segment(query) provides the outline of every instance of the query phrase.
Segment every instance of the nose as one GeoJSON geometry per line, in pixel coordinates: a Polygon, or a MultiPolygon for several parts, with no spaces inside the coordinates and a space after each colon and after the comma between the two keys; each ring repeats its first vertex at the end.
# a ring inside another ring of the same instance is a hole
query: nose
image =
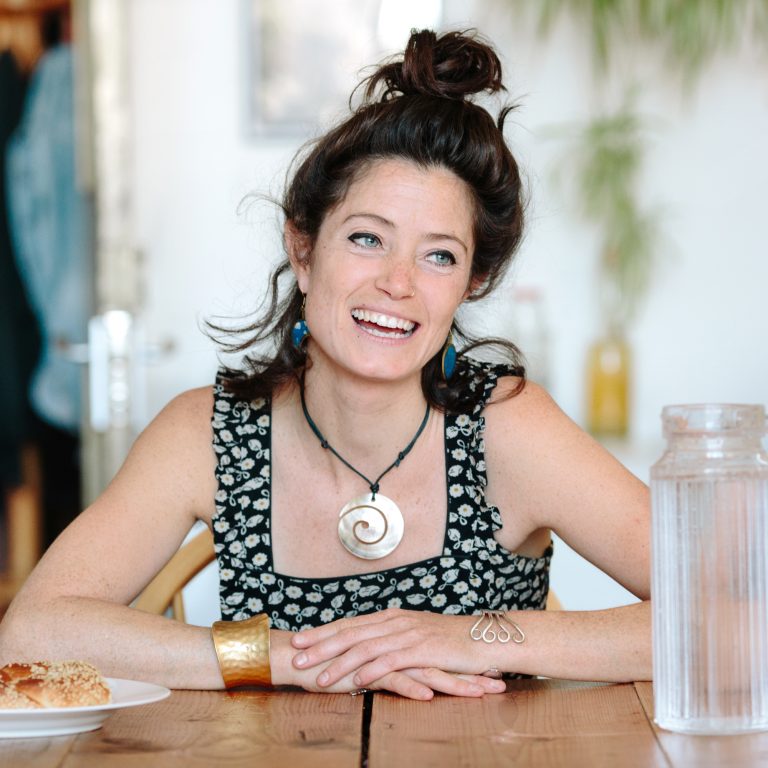
{"type": "Polygon", "coordinates": [[[389,258],[382,261],[382,269],[375,282],[376,287],[387,294],[391,299],[400,299],[409,298],[415,295],[414,278],[414,265],[410,259],[394,258],[389,258]]]}

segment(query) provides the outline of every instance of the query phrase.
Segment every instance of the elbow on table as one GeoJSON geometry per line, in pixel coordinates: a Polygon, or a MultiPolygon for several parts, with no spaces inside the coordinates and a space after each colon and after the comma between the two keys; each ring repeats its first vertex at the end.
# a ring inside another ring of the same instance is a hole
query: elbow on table
{"type": "Polygon", "coordinates": [[[56,635],[56,626],[59,622],[55,621],[51,624],[52,614],[42,606],[30,607],[18,598],[14,600],[0,623],[0,666],[12,662],[34,661],[52,658],[54,649],[52,642],[56,635]]]}

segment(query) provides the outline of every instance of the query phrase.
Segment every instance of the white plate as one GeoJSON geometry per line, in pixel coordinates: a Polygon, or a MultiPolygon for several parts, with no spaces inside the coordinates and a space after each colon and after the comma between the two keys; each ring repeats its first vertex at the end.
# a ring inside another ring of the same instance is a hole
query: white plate
{"type": "Polygon", "coordinates": [[[112,692],[112,702],[104,705],[77,707],[29,709],[0,709],[0,738],[21,738],[66,735],[95,730],[116,710],[160,701],[170,695],[170,689],[158,685],[137,681],[112,678],[106,678],[112,692]]]}

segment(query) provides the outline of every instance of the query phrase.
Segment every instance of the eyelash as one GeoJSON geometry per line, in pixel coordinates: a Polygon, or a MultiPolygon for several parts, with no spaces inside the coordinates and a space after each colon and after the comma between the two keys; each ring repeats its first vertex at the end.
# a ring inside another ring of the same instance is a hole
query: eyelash
{"type": "MultiPolygon", "coordinates": [[[[447,268],[456,264],[456,258],[450,251],[444,250],[438,250],[429,253],[427,257],[433,265],[439,268],[447,268]],[[439,262],[431,258],[436,256],[449,258],[447,262],[439,262]]],[[[356,232],[349,236],[349,240],[356,245],[370,249],[375,248],[381,245],[380,239],[374,234],[367,232],[356,232]],[[373,243],[365,244],[358,241],[369,240],[374,241],[373,243]]]]}
{"type": "Polygon", "coordinates": [[[435,251],[428,254],[428,257],[437,256],[448,257],[448,262],[441,262],[433,261],[432,263],[436,266],[442,268],[446,268],[452,266],[456,264],[456,259],[452,253],[448,251],[442,250],[438,250],[440,251],[435,251]]]}
{"type": "Polygon", "coordinates": [[[381,242],[377,236],[367,232],[356,232],[349,236],[349,240],[355,244],[367,248],[373,248],[381,245],[381,242]],[[362,239],[367,239],[375,241],[374,245],[368,244],[363,244],[356,241],[360,240],[362,239]]]}

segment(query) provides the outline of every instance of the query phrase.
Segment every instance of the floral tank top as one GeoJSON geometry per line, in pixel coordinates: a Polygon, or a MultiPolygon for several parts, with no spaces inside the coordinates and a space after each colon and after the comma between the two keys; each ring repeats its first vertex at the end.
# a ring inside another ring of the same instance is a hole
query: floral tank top
{"type": "Polygon", "coordinates": [[[484,417],[481,412],[500,376],[510,375],[507,367],[469,361],[473,376],[471,387],[483,389],[481,401],[471,413],[446,414],[444,439],[447,492],[447,518],[442,554],[404,566],[346,577],[300,578],[274,572],[271,545],[271,400],[240,401],[224,389],[220,374],[215,384],[212,423],[218,487],[215,498],[216,507],[212,523],[219,572],[221,613],[224,620],[242,620],[259,613],[268,613],[272,628],[295,631],[313,627],[341,618],[376,612],[391,607],[451,614],[478,614],[484,609],[513,610],[544,610],[548,591],[551,545],[539,559],[510,553],[495,540],[493,533],[502,527],[498,509],[485,501],[484,417]]]}

